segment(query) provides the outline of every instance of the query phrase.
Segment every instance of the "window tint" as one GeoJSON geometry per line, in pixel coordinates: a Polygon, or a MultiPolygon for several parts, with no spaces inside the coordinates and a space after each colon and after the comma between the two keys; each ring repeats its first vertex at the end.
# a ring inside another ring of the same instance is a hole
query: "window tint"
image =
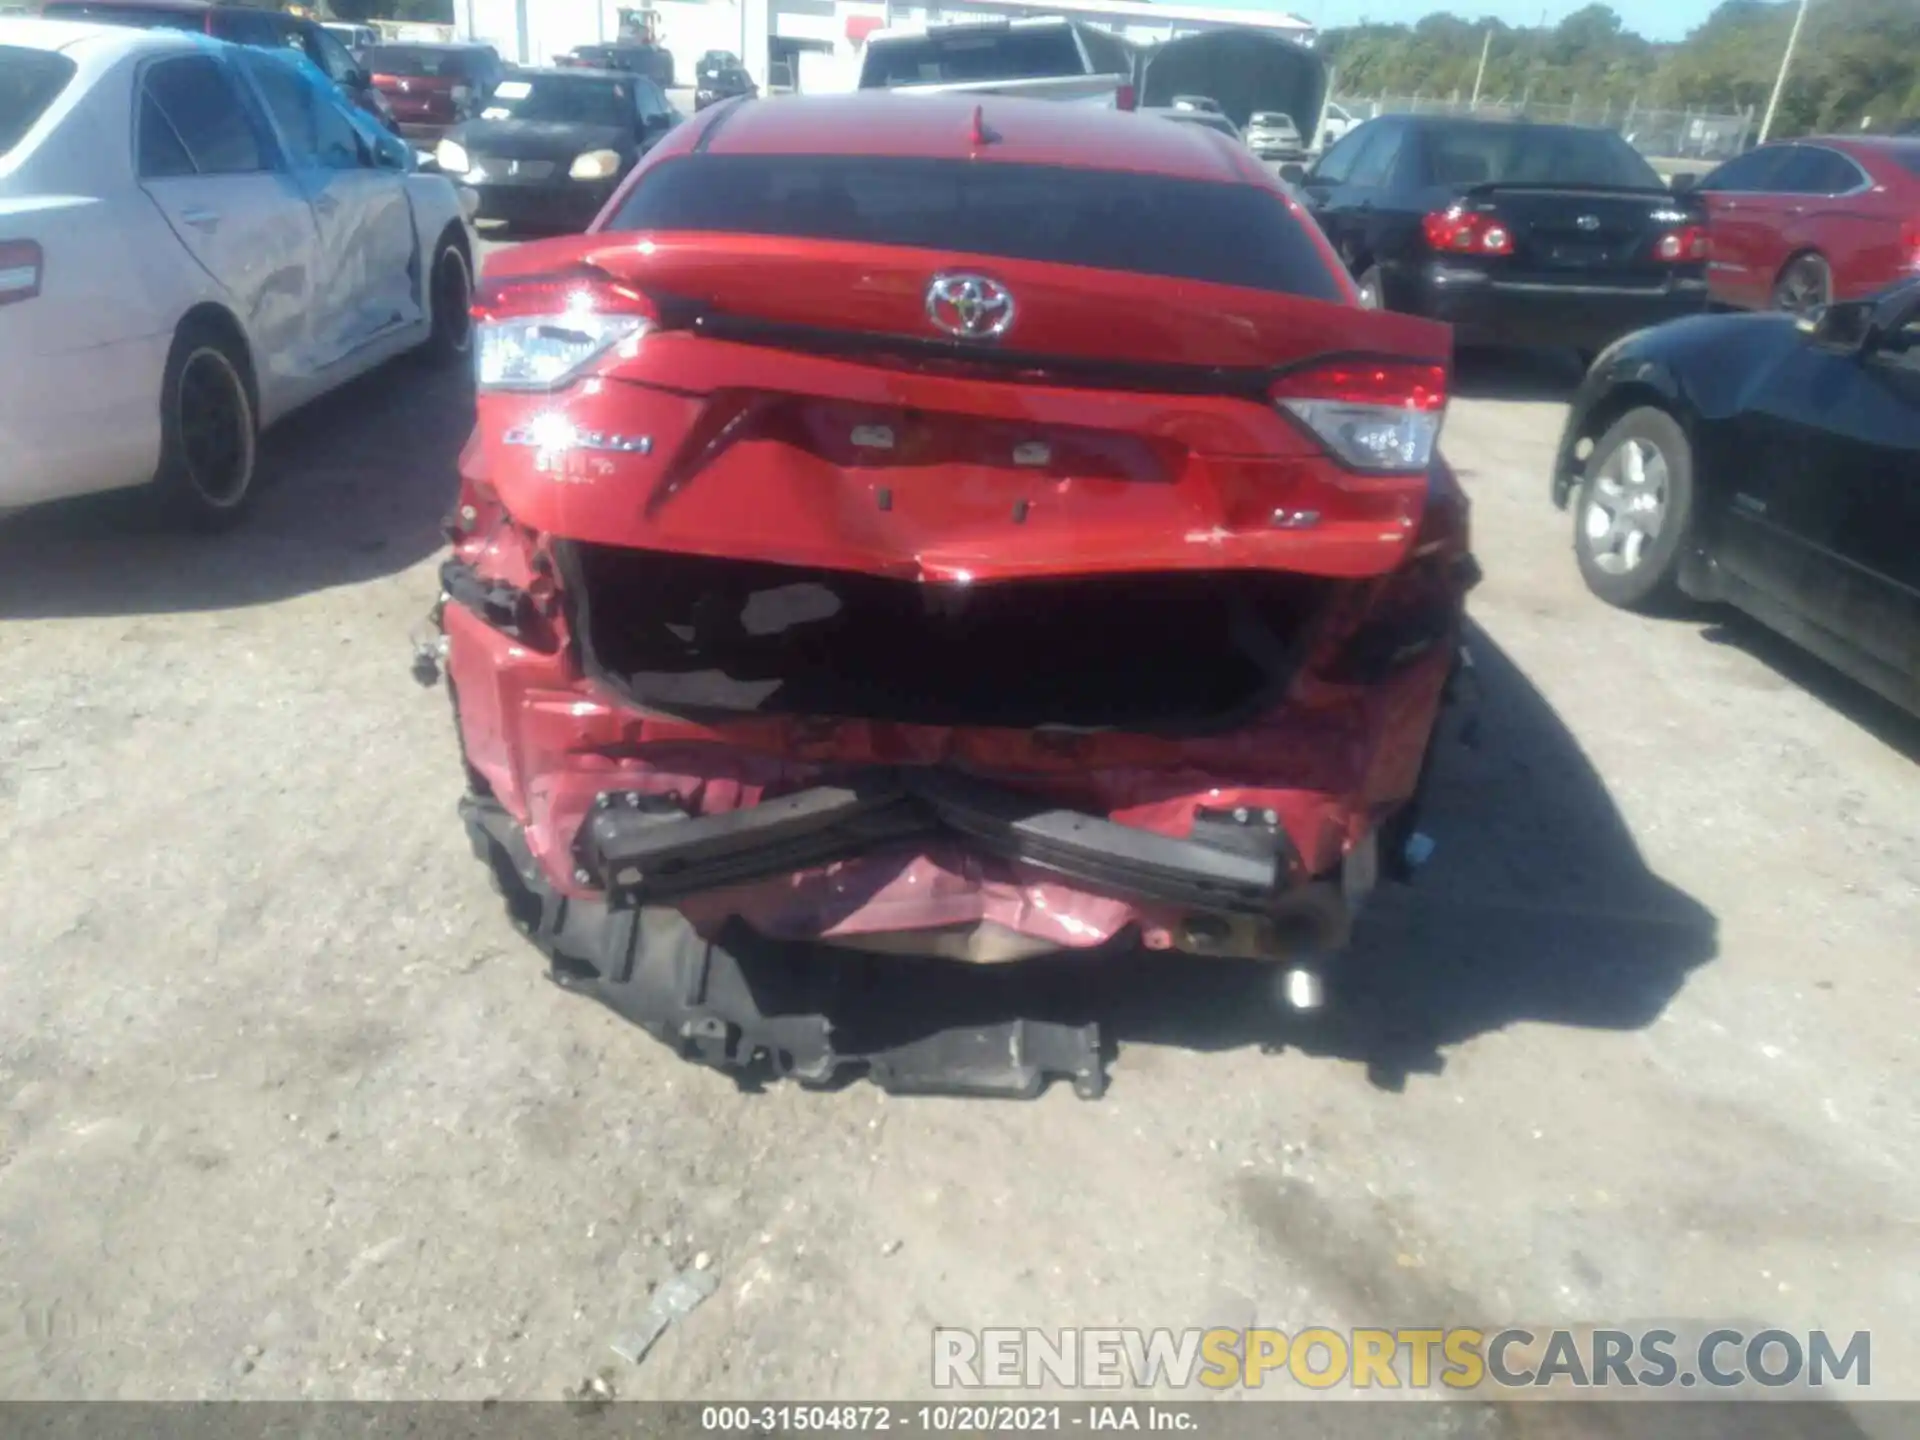
{"type": "Polygon", "coordinates": [[[933,159],[698,154],[678,157],[649,171],[608,228],[621,231],[701,231],[830,239],[1048,262],[1221,283],[1337,301],[1341,294],[1307,231],[1289,215],[1280,199],[1265,188],[1114,171],[933,159]]]}
{"type": "Polygon", "coordinates": [[[1771,189],[1775,172],[1786,158],[1786,146],[1774,146],[1756,150],[1727,162],[1711,172],[1696,186],[1697,190],[1712,192],[1764,193],[1771,189]]]}
{"type": "Polygon", "coordinates": [[[1788,154],[1773,182],[1774,189],[1785,193],[1831,195],[1851,190],[1862,183],[1862,175],[1852,161],[1837,152],[1820,147],[1798,145],[1787,147],[1788,154]]]}
{"type": "Polygon", "coordinates": [[[1131,74],[1134,68],[1133,57],[1126,43],[1116,35],[1094,24],[1089,24],[1079,31],[1082,45],[1097,72],[1109,74],[1131,74]]]}
{"type": "Polygon", "coordinates": [[[212,34],[234,43],[258,47],[273,47],[287,44],[291,38],[286,30],[273,18],[265,12],[250,12],[238,6],[217,11],[211,24],[212,34]]]}
{"type": "Polygon", "coordinates": [[[201,174],[251,173],[266,168],[257,133],[244,108],[238,89],[228,71],[209,55],[159,61],[147,72],[147,94],[169,121],[201,174]]]}
{"type": "Polygon", "coordinates": [[[1014,80],[1086,74],[1086,67],[1069,27],[1064,24],[1044,28],[952,33],[907,37],[867,43],[860,88],[886,88],[924,84],[1014,80]]]}
{"type": "Polygon", "coordinates": [[[1402,148],[1406,128],[1398,123],[1375,127],[1374,139],[1358,157],[1349,181],[1352,185],[1378,187],[1388,183],[1402,148]]]}
{"type": "Polygon", "coordinates": [[[524,78],[500,83],[489,98],[482,118],[626,127],[631,128],[635,107],[630,81],[561,75],[524,78]]]}
{"type": "Polygon", "coordinates": [[[399,45],[381,45],[369,49],[365,54],[366,68],[376,74],[412,78],[466,78],[476,65],[474,53],[459,50],[399,45]]]}
{"type": "Polygon", "coordinates": [[[142,91],[137,131],[137,162],[139,175],[142,180],[180,177],[195,173],[194,163],[171,123],[150,95],[142,91]]]}
{"type": "Polygon", "coordinates": [[[332,36],[316,27],[309,29],[303,27],[301,32],[308,41],[308,55],[335,84],[348,85],[359,78],[360,68],[345,46],[332,36]]]}
{"type": "Polygon", "coordinates": [[[1351,132],[1326,151],[1312,172],[1311,178],[1329,184],[1345,184],[1362,152],[1381,127],[1374,125],[1364,125],[1351,132]]]}
{"type": "Polygon", "coordinates": [[[361,150],[354,127],[336,103],[332,89],[318,75],[269,53],[247,56],[244,62],[287,146],[289,161],[297,166],[355,170],[361,166],[361,150]]]}
{"type": "Polygon", "coordinates": [[[58,97],[76,72],[74,62],[55,52],[0,45],[0,156],[10,153],[58,97]]]}
{"type": "Polygon", "coordinates": [[[1610,131],[1545,125],[1442,123],[1425,128],[1431,181],[1444,185],[1503,184],[1554,184],[1641,189],[1666,189],[1655,170],[1618,134],[1610,131]]]}

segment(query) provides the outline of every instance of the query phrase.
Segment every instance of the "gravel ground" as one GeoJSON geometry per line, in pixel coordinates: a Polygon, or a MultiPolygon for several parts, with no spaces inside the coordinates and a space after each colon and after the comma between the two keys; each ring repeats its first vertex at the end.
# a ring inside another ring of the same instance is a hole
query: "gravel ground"
{"type": "Polygon", "coordinates": [[[1211,983],[1110,997],[1121,1048],[1107,1100],[1006,1104],[737,1089],[554,986],[506,921],[452,814],[460,780],[444,693],[408,681],[408,633],[424,616],[468,400],[461,380],[396,365],[297,418],[271,441],[272,484],[247,528],[218,540],[149,535],[100,505],[17,518],[0,531],[0,1397],[556,1397],[603,1368],[621,1396],[900,1397],[929,1391],[929,1326],[1630,1322],[1669,1317],[1874,1329],[1876,1389],[1920,1396],[1920,1131],[1914,1121],[1920,786],[1917,728],[1746,627],[1712,615],[1662,623],[1611,612],[1583,593],[1545,480],[1568,374],[1524,356],[1469,366],[1447,444],[1472,493],[1486,582],[1473,604],[1487,698],[1479,747],[1447,750],[1429,827],[1440,848],[1415,889],[1384,900],[1355,953],[1370,995],[1338,1024],[1290,1034],[1211,983]],[[658,1282],[705,1253],[720,1288],[636,1367],[611,1354],[658,1282]]]}

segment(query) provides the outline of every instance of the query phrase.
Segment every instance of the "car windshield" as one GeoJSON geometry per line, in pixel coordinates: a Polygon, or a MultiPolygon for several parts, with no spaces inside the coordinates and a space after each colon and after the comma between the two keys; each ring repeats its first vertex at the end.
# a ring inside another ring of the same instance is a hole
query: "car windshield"
{"type": "Polygon", "coordinates": [[[1028,260],[1189,279],[1337,300],[1341,297],[1314,242],[1273,193],[1261,187],[1126,172],[1002,162],[982,164],[946,159],[695,154],[670,160],[649,172],[608,228],[621,231],[690,231],[800,237],[1028,260]]]}
{"type": "Polygon", "coordinates": [[[1085,74],[1086,68],[1070,30],[1063,26],[1038,29],[1010,30],[904,37],[868,43],[861,87],[872,88],[949,83],[1005,81],[1085,74]]]}
{"type": "Polygon", "coordinates": [[[1529,184],[1658,190],[1666,188],[1649,163],[1615,132],[1566,126],[1497,124],[1440,124],[1427,130],[1427,143],[1433,182],[1440,184],[1529,184]]]}
{"type": "Polygon", "coordinates": [[[10,153],[62,92],[77,70],[74,62],[55,52],[0,45],[0,156],[10,153]]]}
{"type": "Polygon", "coordinates": [[[559,75],[512,79],[501,83],[489,98],[482,119],[528,121],[605,126],[623,126],[635,115],[630,86],[622,81],[601,77],[559,75]]]}
{"type": "Polygon", "coordinates": [[[465,78],[470,72],[474,59],[469,52],[420,46],[383,45],[370,48],[365,54],[363,63],[372,73],[399,77],[420,78],[465,78]]]}
{"type": "Polygon", "coordinates": [[[1291,117],[1281,112],[1256,112],[1250,118],[1249,124],[1265,128],[1290,130],[1295,128],[1291,117]]]}

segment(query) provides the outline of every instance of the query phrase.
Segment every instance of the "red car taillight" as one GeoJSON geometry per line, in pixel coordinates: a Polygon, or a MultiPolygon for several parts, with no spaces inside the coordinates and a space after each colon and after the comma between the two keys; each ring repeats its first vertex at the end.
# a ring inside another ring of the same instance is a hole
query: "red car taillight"
{"type": "Polygon", "coordinates": [[[1903,226],[1901,234],[1901,245],[1905,268],[1916,273],[1920,273],[1920,218],[1906,222],[1903,226]]]}
{"type": "Polygon", "coordinates": [[[1474,211],[1456,205],[1446,210],[1429,213],[1423,219],[1423,232],[1429,248],[1442,253],[1499,256],[1511,255],[1514,249],[1511,234],[1504,222],[1490,214],[1474,211]]]}
{"type": "Polygon", "coordinates": [[[0,306],[32,299],[40,295],[44,269],[44,257],[40,245],[33,241],[0,241],[0,306]]]}
{"type": "Polygon", "coordinates": [[[476,325],[476,383],[480,389],[550,391],[566,387],[594,362],[616,346],[637,344],[657,321],[657,312],[648,297],[601,270],[588,267],[564,274],[507,279],[483,285],[471,309],[476,325]]]}
{"type": "Polygon", "coordinates": [[[1130,84],[1118,87],[1115,93],[1115,108],[1121,111],[1134,111],[1137,107],[1137,92],[1134,86],[1130,84]]]}
{"type": "Polygon", "coordinates": [[[1375,473],[1418,473],[1426,470],[1432,461],[1447,399],[1447,371],[1443,365],[1406,361],[1342,362],[1313,365],[1285,375],[1268,392],[1274,403],[1305,426],[1338,459],[1355,469],[1375,473]]]}
{"type": "Polygon", "coordinates": [[[1656,244],[1655,251],[1658,260],[1669,263],[1697,262],[1711,259],[1711,244],[1709,232],[1705,226],[1689,226],[1663,234],[1656,244]]]}

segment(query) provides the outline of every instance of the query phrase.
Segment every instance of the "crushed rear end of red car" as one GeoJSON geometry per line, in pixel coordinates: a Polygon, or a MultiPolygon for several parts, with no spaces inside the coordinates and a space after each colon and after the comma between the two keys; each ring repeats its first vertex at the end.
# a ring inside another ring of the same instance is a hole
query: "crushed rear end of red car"
{"type": "Polygon", "coordinates": [[[1091,1023],[952,1005],[918,1026],[880,1020],[902,986],[940,994],[1047,962],[1096,967],[1122,951],[1233,958],[1317,981],[1376,881],[1401,855],[1474,578],[1464,497],[1435,449],[1451,364],[1444,328],[1356,307],[1316,236],[1270,188],[998,158],[765,156],[687,143],[637,177],[596,232],[497,255],[477,298],[480,395],[437,617],[471,790],[462,813],[514,916],[566,984],[594,994],[693,1058],[746,1073],[825,1084],[853,1065],[890,1089],[1032,1094],[1055,1075],[1094,1095],[1105,1085],[1100,1039],[1091,1023]],[[1208,204],[1262,255],[1165,230],[1208,204]]]}

